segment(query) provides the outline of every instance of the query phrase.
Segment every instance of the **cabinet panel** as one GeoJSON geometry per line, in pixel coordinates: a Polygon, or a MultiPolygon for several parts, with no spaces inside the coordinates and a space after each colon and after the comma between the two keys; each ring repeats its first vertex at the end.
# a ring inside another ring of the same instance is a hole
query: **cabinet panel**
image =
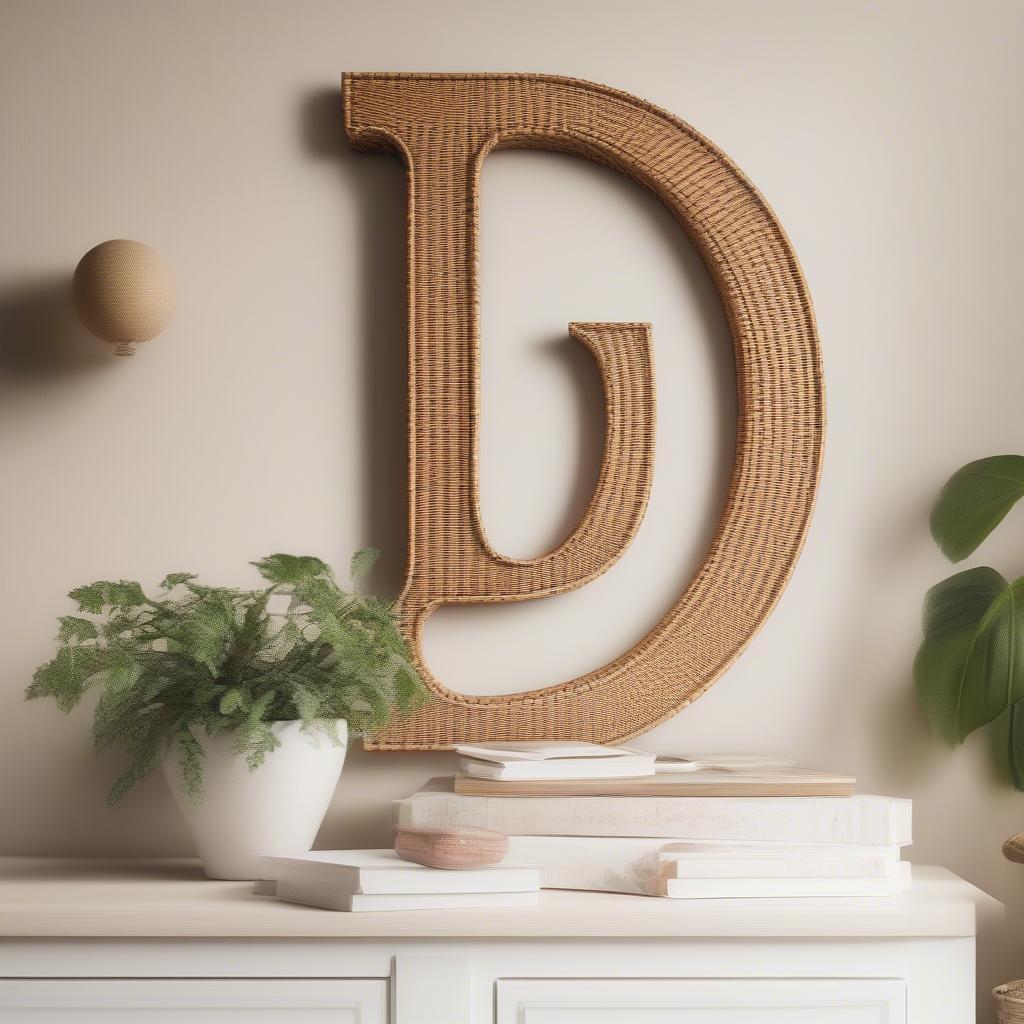
{"type": "Polygon", "coordinates": [[[133,1024],[294,1024],[387,1024],[387,981],[363,980],[133,979],[48,980],[0,980],[0,1019],[5,1024],[103,1024],[107,1022],[133,1024]]]}
{"type": "Polygon", "coordinates": [[[510,979],[497,982],[497,1024],[906,1024],[906,992],[903,980],[879,979],[632,979],[510,979]]]}

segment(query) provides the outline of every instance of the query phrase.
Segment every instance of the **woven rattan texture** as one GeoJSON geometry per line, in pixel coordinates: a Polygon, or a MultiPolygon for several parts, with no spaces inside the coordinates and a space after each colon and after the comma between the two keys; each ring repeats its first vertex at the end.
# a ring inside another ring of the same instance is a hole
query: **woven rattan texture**
{"type": "Polygon", "coordinates": [[[174,305],[174,290],[172,275],[158,252],[143,243],[124,239],[114,239],[99,244],[84,255],[75,271],[74,286],[77,309],[84,324],[101,339],[124,346],[149,340],[161,332],[170,320],[174,305]]]}
{"type": "Polygon", "coordinates": [[[550,76],[354,74],[344,78],[346,130],[355,148],[398,153],[408,170],[409,430],[409,561],[401,603],[404,628],[434,699],[413,717],[382,732],[370,746],[379,749],[434,749],[467,740],[561,738],[616,742],[649,729],[703,693],[738,655],[773,608],[798,557],[813,506],[822,455],[824,408],[819,348],[811,303],[790,243],[763,198],[726,157],[685,123],[633,96],[588,83],[550,76]],[[655,391],[647,324],[576,324],[570,328],[599,362],[606,394],[608,426],[600,481],[583,521],[558,550],[535,560],[506,559],[489,547],[481,521],[477,491],[478,333],[476,262],[480,164],[490,151],[502,147],[554,149],[608,165],[647,187],[673,212],[701,254],[718,288],[734,342],[739,412],[732,481],[719,526],[702,567],[660,623],[620,658],[578,679],[514,695],[470,696],[452,692],[431,675],[420,654],[423,623],[442,604],[528,599],[578,588],[607,568],[629,543],[643,516],[651,480],[655,391]]]}
{"type": "Polygon", "coordinates": [[[1024,981],[1018,980],[996,988],[993,993],[996,1005],[998,1024],[1024,1024],[1024,981]]]}

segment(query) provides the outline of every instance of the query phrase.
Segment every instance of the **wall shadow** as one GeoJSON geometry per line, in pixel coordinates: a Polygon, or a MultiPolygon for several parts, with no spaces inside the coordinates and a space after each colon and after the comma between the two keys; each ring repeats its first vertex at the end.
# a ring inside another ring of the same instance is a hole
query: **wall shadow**
{"type": "MultiPolygon", "coordinates": [[[[598,483],[606,435],[606,416],[604,395],[599,369],[594,357],[578,340],[567,334],[549,338],[537,347],[545,360],[558,367],[561,375],[570,382],[573,390],[573,410],[578,422],[577,430],[578,446],[574,454],[574,474],[567,497],[550,534],[555,542],[542,546],[535,554],[545,554],[568,537],[579,525],[598,483]]],[[[495,606],[485,606],[492,612],[495,606]]]]}
{"type": "Polygon", "coordinates": [[[317,89],[303,98],[300,121],[304,148],[312,157],[333,162],[338,175],[339,195],[353,195],[354,223],[338,224],[357,251],[357,337],[338,341],[357,346],[362,358],[362,381],[357,390],[364,441],[362,445],[362,506],[355,511],[362,515],[364,543],[379,547],[385,553],[368,584],[377,592],[394,595],[400,590],[406,558],[407,486],[406,476],[407,400],[406,281],[406,188],[404,167],[391,155],[353,153],[345,137],[340,89],[317,89]]]}
{"type": "Polygon", "coordinates": [[[74,308],[71,286],[71,271],[62,273],[43,274],[31,279],[0,285],[0,416],[18,399],[30,397],[36,390],[110,365],[113,360],[112,348],[90,334],[80,322],[74,308]]]}
{"type": "MultiPolygon", "coordinates": [[[[918,698],[913,673],[913,658],[920,640],[919,616],[915,615],[906,640],[914,642],[904,660],[889,666],[876,703],[867,709],[868,719],[862,731],[874,741],[872,768],[891,785],[910,793],[930,778],[949,753],[944,743],[932,733],[926,714],[918,698]]],[[[882,590],[895,583],[906,571],[909,556],[922,546],[930,547],[929,520],[932,499],[924,493],[908,495],[870,535],[870,549],[862,556],[888,568],[884,574],[875,573],[874,586],[882,590]]],[[[853,689],[858,685],[857,668],[861,662],[861,647],[865,631],[884,636],[889,626],[875,609],[854,606],[847,609],[848,621],[854,626],[848,653],[842,664],[852,666],[847,684],[853,689]]],[[[926,589],[939,579],[921,582],[920,590],[912,597],[915,613],[924,599],[926,589]]],[[[838,708],[833,721],[841,721],[844,713],[838,708]]]]}

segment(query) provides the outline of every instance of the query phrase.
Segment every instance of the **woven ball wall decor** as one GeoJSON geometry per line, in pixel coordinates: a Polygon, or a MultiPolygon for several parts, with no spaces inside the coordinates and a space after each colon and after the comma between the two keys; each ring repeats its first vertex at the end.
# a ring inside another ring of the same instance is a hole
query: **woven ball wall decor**
{"type": "Polygon", "coordinates": [[[152,339],[167,327],[174,309],[174,283],[169,268],[158,252],[144,243],[126,239],[112,239],[95,246],[83,256],[75,270],[73,285],[76,306],[82,323],[96,336],[115,345],[115,355],[133,356],[135,344],[152,339]]]}
{"type": "Polygon", "coordinates": [[[345,128],[354,148],[392,152],[404,160],[408,176],[409,454],[409,556],[401,605],[404,629],[434,699],[413,717],[382,732],[369,746],[376,749],[438,749],[466,740],[578,739],[605,742],[623,740],[653,727],[706,691],[739,654],[771,611],[794,568],[811,515],[822,460],[824,401],[819,346],[810,297],[787,237],[763,198],[728,158],[687,124],[634,96],[590,83],[552,76],[512,74],[359,74],[343,77],[345,128]],[[481,163],[499,148],[536,148],[571,154],[611,167],[646,187],[673,213],[701,255],[718,288],[734,344],[738,406],[736,445],[730,487],[720,523],[702,566],[664,618],[636,645],[613,662],[576,679],[528,692],[496,696],[468,696],[448,689],[427,670],[420,648],[426,618],[441,605],[532,599],[581,587],[607,569],[625,550],[643,518],[652,477],[655,399],[649,324],[574,323],[569,330],[591,353],[601,372],[607,409],[607,433],[598,484],[582,521],[560,547],[540,559],[506,558],[489,546],[481,520],[476,472],[478,407],[477,236],[481,163]]]}

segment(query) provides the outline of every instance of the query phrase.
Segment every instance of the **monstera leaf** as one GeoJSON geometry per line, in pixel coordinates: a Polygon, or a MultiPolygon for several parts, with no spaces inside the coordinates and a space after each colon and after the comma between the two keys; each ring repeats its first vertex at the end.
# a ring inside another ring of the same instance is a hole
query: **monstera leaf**
{"type": "Polygon", "coordinates": [[[914,673],[919,696],[935,730],[953,744],[961,742],[970,732],[998,718],[1009,707],[1024,698],[1024,577],[1010,583],[992,568],[980,567],[956,574],[932,588],[926,595],[923,618],[924,639],[915,660],[914,673]]]}
{"type": "Polygon", "coordinates": [[[1004,455],[986,458],[965,465],[953,475],[942,490],[931,516],[931,531],[936,542],[951,561],[958,562],[971,554],[1002,520],[1013,506],[1024,494],[1024,455],[1004,455]]]}

